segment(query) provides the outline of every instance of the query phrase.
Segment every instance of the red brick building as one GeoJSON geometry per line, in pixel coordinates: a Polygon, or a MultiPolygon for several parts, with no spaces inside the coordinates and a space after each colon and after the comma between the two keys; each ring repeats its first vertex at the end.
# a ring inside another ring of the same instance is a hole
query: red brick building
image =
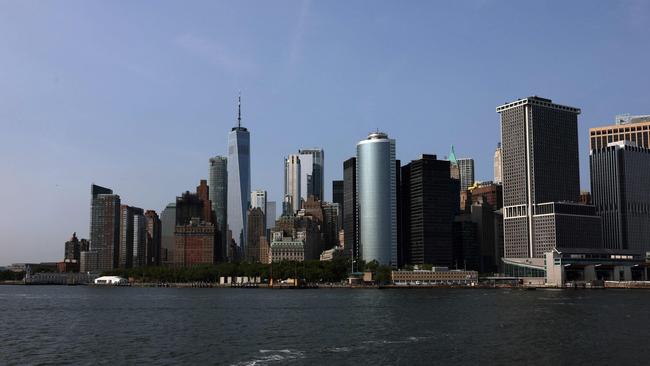
{"type": "Polygon", "coordinates": [[[183,267],[201,264],[211,264],[215,262],[216,227],[213,224],[202,221],[197,221],[191,220],[189,224],[176,227],[175,235],[174,264],[183,267]]]}

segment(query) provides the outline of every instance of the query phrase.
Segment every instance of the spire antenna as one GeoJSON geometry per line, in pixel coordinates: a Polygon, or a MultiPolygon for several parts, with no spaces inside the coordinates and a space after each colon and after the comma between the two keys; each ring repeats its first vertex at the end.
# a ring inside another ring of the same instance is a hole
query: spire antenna
{"type": "Polygon", "coordinates": [[[238,128],[241,128],[241,91],[239,91],[238,102],[238,128]]]}

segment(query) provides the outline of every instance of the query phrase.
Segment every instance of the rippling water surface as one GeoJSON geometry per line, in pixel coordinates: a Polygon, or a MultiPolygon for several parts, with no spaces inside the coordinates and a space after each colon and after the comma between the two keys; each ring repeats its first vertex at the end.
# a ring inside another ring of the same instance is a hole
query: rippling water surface
{"type": "Polygon", "coordinates": [[[463,364],[648,364],[650,357],[650,291],[636,290],[429,290],[360,290],[338,289],[308,290],[111,288],[48,286],[0,286],[0,364],[64,364],[87,365],[158,364],[268,365],[463,364]]]}

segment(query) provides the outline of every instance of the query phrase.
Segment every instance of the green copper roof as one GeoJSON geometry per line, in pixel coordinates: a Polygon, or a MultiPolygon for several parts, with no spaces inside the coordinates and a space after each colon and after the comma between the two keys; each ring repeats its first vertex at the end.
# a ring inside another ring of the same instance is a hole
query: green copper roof
{"type": "Polygon", "coordinates": [[[457,164],[457,159],[455,153],[454,147],[452,144],[451,149],[451,151],[450,151],[448,159],[453,164],[457,164]]]}

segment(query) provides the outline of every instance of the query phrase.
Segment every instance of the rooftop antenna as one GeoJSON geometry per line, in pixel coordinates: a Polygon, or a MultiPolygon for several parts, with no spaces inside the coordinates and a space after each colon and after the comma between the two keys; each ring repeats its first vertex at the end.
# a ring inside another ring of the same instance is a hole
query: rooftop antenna
{"type": "Polygon", "coordinates": [[[238,102],[238,128],[241,128],[241,91],[239,91],[238,102]]]}

